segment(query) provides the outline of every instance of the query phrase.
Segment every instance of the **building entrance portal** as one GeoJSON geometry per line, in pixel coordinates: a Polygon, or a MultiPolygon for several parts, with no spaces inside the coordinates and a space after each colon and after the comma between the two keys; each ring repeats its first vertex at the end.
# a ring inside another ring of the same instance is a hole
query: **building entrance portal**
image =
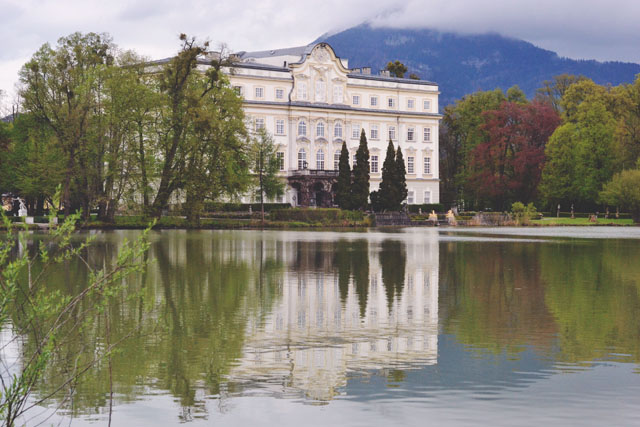
{"type": "Polygon", "coordinates": [[[312,206],[323,207],[333,207],[335,195],[334,190],[337,179],[338,171],[312,170],[306,169],[304,170],[293,171],[292,175],[288,177],[289,185],[297,191],[297,205],[301,207],[308,207],[312,206]]]}

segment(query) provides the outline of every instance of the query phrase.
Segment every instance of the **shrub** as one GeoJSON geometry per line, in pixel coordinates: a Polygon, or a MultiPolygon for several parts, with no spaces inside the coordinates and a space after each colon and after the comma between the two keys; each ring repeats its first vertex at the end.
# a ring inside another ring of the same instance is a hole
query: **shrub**
{"type": "MultiPolygon", "coordinates": [[[[259,211],[261,210],[260,203],[234,203],[212,202],[205,202],[204,207],[204,212],[248,212],[250,207],[253,212],[259,211]]],[[[277,209],[290,209],[291,207],[290,203],[265,203],[264,206],[265,212],[270,212],[277,209]]]]}
{"type": "Polygon", "coordinates": [[[529,203],[526,207],[522,202],[516,202],[512,204],[512,212],[515,222],[519,225],[528,224],[531,219],[538,216],[536,209],[533,203],[529,203]]]}
{"type": "Polygon", "coordinates": [[[294,221],[310,223],[319,223],[327,225],[336,224],[342,221],[348,221],[353,222],[358,221],[362,221],[364,217],[364,213],[360,211],[348,211],[335,208],[322,208],[312,209],[294,208],[292,209],[285,209],[275,210],[271,212],[271,219],[275,221],[294,221]]]}

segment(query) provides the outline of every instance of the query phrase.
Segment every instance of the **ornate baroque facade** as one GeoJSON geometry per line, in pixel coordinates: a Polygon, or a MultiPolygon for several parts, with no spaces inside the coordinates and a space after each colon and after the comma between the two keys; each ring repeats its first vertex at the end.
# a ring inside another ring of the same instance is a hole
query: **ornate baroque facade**
{"type": "Polygon", "coordinates": [[[333,204],[332,187],[336,181],[339,155],[343,140],[347,142],[352,167],[362,128],[366,132],[370,154],[371,191],[378,189],[381,179],[382,167],[389,139],[402,148],[406,164],[408,195],[407,204],[439,203],[438,144],[438,84],[429,81],[394,78],[383,72],[373,76],[368,69],[349,69],[347,61],[337,57],[331,47],[325,42],[303,47],[259,52],[241,52],[235,55],[234,69],[230,76],[231,84],[244,98],[245,112],[253,129],[264,128],[272,135],[277,146],[281,172],[288,178],[288,185],[284,201],[303,206],[329,206],[333,204]]]}

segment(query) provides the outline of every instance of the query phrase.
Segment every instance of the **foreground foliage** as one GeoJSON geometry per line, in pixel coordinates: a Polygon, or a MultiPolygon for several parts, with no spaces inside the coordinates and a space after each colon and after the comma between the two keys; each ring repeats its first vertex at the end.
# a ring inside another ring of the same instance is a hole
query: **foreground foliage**
{"type": "Polygon", "coordinates": [[[10,332],[11,340],[2,343],[1,364],[0,418],[9,426],[15,425],[25,413],[55,397],[64,402],[72,398],[77,382],[97,364],[103,362],[110,363],[110,356],[120,341],[111,341],[109,302],[118,297],[127,286],[127,276],[142,269],[143,265],[142,258],[148,247],[146,237],[148,230],[135,242],[125,242],[119,251],[114,264],[91,267],[86,257],[86,251],[91,243],[91,238],[78,242],[72,236],[80,214],[70,215],[58,228],[52,224],[48,236],[38,241],[37,248],[28,244],[25,232],[17,231],[3,214],[3,219],[8,231],[0,242],[0,328],[10,332]],[[79,258],[89,269],[88,281],[75,293],[70,295],[51,290],[46,284],[50,271],[58,266],[62,266],[79,258]],[[66,346],[72,335],[94,323],[99,318],[107,340],[99,347],[85,348],[79,352],[69,353],[66,346]],[[34,398],[33,393],[53,363],[60,367],[54,387],[34,398]],[[19,347],[19,360],[5,360],[9,346],[19,347]]]}

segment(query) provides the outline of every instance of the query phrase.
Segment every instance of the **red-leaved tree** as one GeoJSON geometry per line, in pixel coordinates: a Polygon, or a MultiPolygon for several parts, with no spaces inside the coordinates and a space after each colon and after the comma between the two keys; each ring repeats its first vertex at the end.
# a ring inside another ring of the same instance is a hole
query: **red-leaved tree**
{"type": "Polygon", "coordinates": [[[559,115],[549,104],[536,101],[525,104],[504,101],[499,109],[483,112],[485,124],[481,126],[487,135],[487,140],[474,147],[471,166],[472,171],[469,184],[476,194],[478,199],[489,203],[495,209],[505,209],[512,201],[532,202],[535,198],[545,160],[544,148],[549,138],[561,121],[559,115]]]}

